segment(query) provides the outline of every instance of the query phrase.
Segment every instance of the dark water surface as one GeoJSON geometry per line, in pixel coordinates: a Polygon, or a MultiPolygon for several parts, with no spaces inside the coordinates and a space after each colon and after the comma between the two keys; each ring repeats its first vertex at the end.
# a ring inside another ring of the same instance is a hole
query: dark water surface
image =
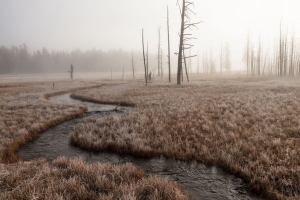
{"type": "MultiPolygon", "coordinates": [[[[184,162],[173,159],[166,159],[163,157],[157,157],[149,159],[142,159],[129,156],[120,156],[116,154],[108,153],[94,153],[80,149],[76,147],[69,145],[69,136],[78,123],[90,117],[100,118],[106,115],[120,115],[120,112],[94,112],[97,111],[107,111],[112,110],[117,106],[91,103],[72,99],[68,96],[71,94],[65,94],[56,96],[51,98],[52,101],[57,101],[61,103],[83,105],[88,106],[88,111],[84,117],[67,121],[61,124],[51,128],[44,132],[39,134],[37,138],[20,147],[18,154],[19,157],[29,160],[44,158],[51,160],[61,156],[70,157],[81,157],[88,162],[106,162],[114,164],[125,163],[131,163],[140,168],[144,169],[147,174],[165,176],[178,183],[182,188],[188,192],[190,199],[217,200],[226,200],[239,199],[256,200],[260,199],[249,192],[249,188],[241,179],[227,173],[216,167],[208,167],[198,162],[184,162]]],[[[125,111],[128,108],[119,107],[118,110],[125,111]]]]}

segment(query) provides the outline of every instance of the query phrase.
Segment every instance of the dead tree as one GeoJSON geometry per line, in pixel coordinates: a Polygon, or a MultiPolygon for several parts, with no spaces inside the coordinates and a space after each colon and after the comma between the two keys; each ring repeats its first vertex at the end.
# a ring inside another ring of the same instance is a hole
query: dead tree
{"type": "MultiPolygon", "coordinates": [[[[179,6],[181,17],[181,22],[180,35],[179,33],[180,38],[179,45],[178,60],[177,79],[177,84],[179,85],[181,84],[182,70],[182,64],[184,59],[189,58],[184,56],[183,55],[184,50],[190,49],[193,45],[188,43],[191,39],[197,39],[191,36],[193,34],[189,34],[185,33],[186,30],[190,30],[193,28],[197,28],[197,25],[202,22],[192,23],[191,22],[190,13],[195,14],[192,9],[191,7],[194,7],[194,2],[193,2],[186,0],[182,0],[182,4],[180,8],[179,0],[177,0],[177,5],[179,6]]],[[[196,55],[195,56],[191,56],[191,57],[195,57],[196,55]]]]}
{"type": "Polygon", "coordinates": [[[71,64],[71,67],[69,73],[70,71],[70,78],[73,79],[74,66],[71,64]]]}
{"type": "Polygon", "coordinates": [[[124,65],[123,67],[122,80],[124,80],[124,65]]]}
{"type": "Polygon", "coordinates": [[[161,39],[160,28],[158,28],[158,50],[157,54],[158,68],[158,76],[161,76],[161,39]]]}
{"type": "Polygon", "coordinates": [[[167,8],[167,25],[168,39],[168,62],[169,76],[169,84],[171,81],[171,70],[170,55],[170,46],[169,31],[169,16],[168,5],[167,8]]]}
{"type": "MultiPolygon", "coordinates": [[[[199,56],[198,57],[197,68],[197,74],[199,74],[200,63],[199,62],[199,56]]],[[[199,51],[198,50],[198,55],[199,55],[199,51]]]]}
{"type": "MultiPolygon", "coordinates": [[[[148,50],[148,40],[147,43],[147,53],[146,58],[147,56],[147,62],[146,66],[147,70],[146,69],[147,77],[147,81],[148,83],[148,77],[149,73],[148,75],[149,63],[148,50]]],[[[151,80],[151,76],[149,79],[150,80],[151,80]]]]}
{"type": "Polygon", "coordinates": [[[148,80],[147,74],[147,70],[145,57],[144,46],[144,39],[143,28],[142,30],[142,41],[143,53],[144,67],[145,73],[145,77],[146,87],[147,85],[147,78],[148,80]]]}
{"type": "Polygon", "coordinates": [[[132,53],[132,69],[133,75],[133,79],[135,79],[135,69],[134,65],[133,52],[132,53]]]}
{"type": "Polygon", "coordinates": [[[250,61],[249,63],[250,59],[250,35],[248,32],[247,43],[246,55],[247,59],[246,57],[247,67],[247,76],[249,76],[249,72],[250,68],[249,70],[250,66],[250,61]]]}
{"type": "MultiPolygon", "coordinates": [[[[187,66],[186,59],[184,51],[185,52],[183,49],[183,56],[185,69],[187,81],[189,82],[188,72],[187,70],[187,66]]],[[[182,82],[183,80],[183,74],[182,76],[182,82]]]]}
{"type": "Polygon", "coordinates": [[[221,47],[220,60],[220,74],[222,74],[223,62],[223,46],[221,43],[221,47]]]}
{"type": "Polygon", "coordinates": [[[227,42],[225,45],[225,68],[227,72],[229,72],[231,68],[230,54],[230,50],[229,45],[227,42]]]}
{"type": "Polygon", "coordinates": [[[260,73],[261,69],[260,71],[261,67],[261,40],[259,36],[259,45],[257,55],[257,73],[259,77],[260,75],[260,73]]]}
{"type": "Polygon", "coordinates": [[[163,52],[161,48],[160,62],[161,76],[161,81],[163,77],[163,52]]]}
{"type": "Polygon", "coordinates": [[[284,76],[288,75],[287,74],[288,59],[288,55],[287,42],[287,38],[288,32],[286,32],[284,43],[284,76]]]}
{"type": "Polygon", "coordinates": [[[290,56],[290,63],[289,72],[289,76],[294,76],[295,71],[294,68],[294,46],[295,42],[294,37],[294,32],[291,39],[291,43],[290,56]]]}
{"type": "Polygon", "coordinates": [[[282,36],[282,32],[281,21],[280,23],[280,31],[279,46],[279,67],[278,65],[279,71],[278,69],[279,76],[282,76],[283,74],[283,47],[282,36]]]}

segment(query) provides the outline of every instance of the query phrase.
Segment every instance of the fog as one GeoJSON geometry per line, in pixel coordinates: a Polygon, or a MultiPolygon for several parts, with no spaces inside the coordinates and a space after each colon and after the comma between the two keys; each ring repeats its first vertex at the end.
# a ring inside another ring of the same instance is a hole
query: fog
{"type": "MultiPolygon", "coordinates": [[[[94,50],[103,52],[114,51],[124,51],[128,55],[124,65],[130,65],[131,51],[136,52],[137,68],[142,69],[140,62],[142,58],[141,52],[142,48],[141,37],[142,28],[144,29],[145,39],[149,44],[149,51],[153,58],[150,63],[154,68],[158,39],[158,28],[161,28],[162,39],[162,47],[164,54],[165,64],[167,49],[167,34],[166,17],[167,4],[169,7],[171,52],[173,56],[172,63],[173,68],[176,68],[176,58],[174,53],[178,51],[180,20],[179,8],[175,5],[177,0],[117,0],[113,1],[107,0],[96,1],[92,0],[87,1],[79,0],[66,1],[56,0],[28,0],[24,1],[16,0],[0,0],[0,46],[11,49],[12,45],[18,47],[26,43],[29,55],[33,55],[45,47],[49,53],[58,52],[66,52],[70,53],[75,50],[85,52],[94,50]]],[[[242,60],[248,32],[254,44],[261,38],[265,49],[272,49],[274,41],[278,39],[280,22],[282,23],[283,31],[291,35],[294,31],[297,43],[299,38],[300,28],[300,12],[296,9],[300,8],[300,2],[295,0],[203,0],[195,2],[195,10],[196,16],[192,16],[192,22],[204,21],[191,33],[199,39],[193,41],[194,46],[191,54],[199,54],[200,63],[204,52],[212,53],[214,59],[218,61],[221,45],[229,43],[231,55],[232,70],[245,70],[245,65],[242,60]]],[[[192,62],[195,71],[198,59],[194,58],[192,62]]],[[[101,62],[101,67],[108,68],[105,64],[101,62]]],[[[117,63],[115,67],[121,67],[121,63],[117,63]]],[[[71,63],[66,63],[68,69],[71,63]]],[[[75,61],[74,66],[79,65],[75,61]]]]}

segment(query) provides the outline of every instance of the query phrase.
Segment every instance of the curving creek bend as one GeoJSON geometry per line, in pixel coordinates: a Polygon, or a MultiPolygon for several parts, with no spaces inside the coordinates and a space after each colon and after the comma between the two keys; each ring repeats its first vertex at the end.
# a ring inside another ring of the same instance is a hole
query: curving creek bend
{"type": "MultiPolygon", "coordinates": [[[[120,112],[95,112],[98,111],[107,111],[112,110],[117,106],[91,103],[69,98],[70,94],[65,94],[56,96],[49,99],[60,103],[83,105],[89,108],[84,117],[70,120],[51,128],[45,131],[32,141],[20,147],[18,154],[19,157],[29,160],[44,158],[51,160],[55,159],[61,156],[70,157],[81,157],[88,162],[106,162],[114,164],[131,163],[140,168],[144,169],[147,174],[165,176],[172,180],[177,182],[189,195],[189,199],[214,199],[224,200],[239,199],[247,199],[256,200],[260,199],[250,192],[248,185],[244,183],[241,179],[229,174],[214,166],[210,167],[204,165],[198,162],[184,162],[173,159],[166,159],[163,157],[157,157],[149,159],[144,159],[128,156],[121,156],[111,153],[95,153],[79,149],[80,148],[69,145],[69,135],[78,123],[91,117],[100,118],[106,115],[120,115],[120,112]]],[[[119,107],[117,110],[126,111],[126,107],[119,107]]]]}

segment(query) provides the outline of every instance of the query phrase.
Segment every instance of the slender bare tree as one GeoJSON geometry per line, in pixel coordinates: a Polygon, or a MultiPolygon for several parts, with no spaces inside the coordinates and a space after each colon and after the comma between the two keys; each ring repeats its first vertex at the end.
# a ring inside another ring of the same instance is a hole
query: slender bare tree
{"type": "Polygon", "coordinates": [[[133,79],[135,79],[135,69],[134,64],[133,51],[132,53],[132,69],[133,75],[133,79]]]}
{"type": "MultiPolygon", "coordinates": [[[[199,67],[200,69],[199,57],[198,55],[197,69],[197,74],[199,74],[199,69],[200,71],[199,67]]],[[[198,54],[199,56],[199,52],[198,50],[198,54]]]]}
{"type": "Polygon", "coordinates": [[[227,42],[225,45],[225,68],[227,72],[229,72],[231,68],[230,54],[230,50],[229,45],[227,42]]]}
{"type": "Polygon", "coordinates": [[[260,40],[261,36],[259,36],[259,44],[257,54],[257,75],[260,76],[260,73],[261,69],[260,71],[261,67],[261,38],[260,40]]]}
{"type": "Polygon", "coordinates": [[[146,87],[147,85],[147,78],[148,80],[147,71],[146,62],[145,58],[144,45],[144,32],[142,28],[142,41],[143,53],[144,67],[145,73],[145,77],[146,87]]]}
{"type": "Polygon", "coordinates": [[[222,74],[223,64],[223,44],[221,44],[221,48],[220,59],[220,74],[222,74]]]}
{"type": "Polygon", "coordinates": [[[71,67],[69,73],[70,71],[70,78],[73,79],[74,66],[71,64],[71,67]]]}
{"type": "Polygon", "coordinates": [[[289,75],[290,76],[294,76],[295,71],[294,68],[294,52],[295,46],[294,48],[295,44],[294,33],[294,31],[291,39],[290,59],[289,75]]]}
{"type": "Polygon", "coordinates": [[[170,46],[169,31],[169,14],[168,5],[167,8],[167,25],[168,39],[168,62],[169,76],[169,84],[171,81],[171,68],[170,53],[170,46]]]}
{"type": "MultiPolygon", "coordinates": [[[[146,53],[147,61],[146,68],[147,68],[146,72],[147,76],[147,83],[148,81],[149,76],[148,78],[149,75],[148,72],[149,67],[149,63],[148,50],[148,40],[147,43],[147,55],[146,53]]],[[[150,79],[151,81],[151,78],[150,79]]]]}
{"type": "Polygon", "coordinates": [[[158,50],[157,55],[158,69],[157,67],[158,71],[158,76],[161,76],[161,41],[160,26],[158,29],[158,50]]]}
{"type": "MultiPolygon", "coordinates": [[[[181,22],[180,35],[179,33],[180,38],[179,45],[178,60],[177,79],[177,84],[179,85],[181,84],[182,72],[182,63],[185,58],[188,58],[183,56],[184,55],[183,51],[189,49],[194,45],[187,43],[191,40],[196,38],[190,36],[193,34],[185,33],[186,30],[189,30],[193,28],[197,28],[197,25],[202,22],[192,23],[191,21],[190,14],[195,14],[192,9],[193,6],[194,8],[194,2],[186,0],[182,0],[182,4],[180,8],[179,0],[177,0],[177,4],[179,7],[180,12],[181,16],[181,22]]],[[[193,57],[195,56],[190,56],[193,57]]]]}

